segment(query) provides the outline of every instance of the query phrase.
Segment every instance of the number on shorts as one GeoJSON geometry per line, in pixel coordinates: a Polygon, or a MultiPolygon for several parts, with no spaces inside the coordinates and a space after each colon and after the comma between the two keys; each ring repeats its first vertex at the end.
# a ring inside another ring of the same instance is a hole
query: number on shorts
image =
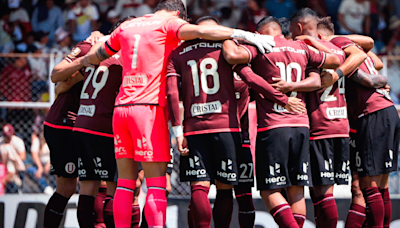
{"type": "Polygon", "coordinates": [[[105,85],[108,78],[109,72],[108,67],[104,66],[99,66],[95,72],[95,69],[91,67],[86,68],[86,72],[90,71],[90,73],[85,82],[82,89],[80,98],[83,99],[89,99],[90,95],[86,92],[87,87],[91,81],[94,90],[95,89],[91,97],[91,99],[96,99],[97,96],[99,92],[105,85]],[[100,73],[103,73],[99,82],[96,81],[98,81],[98,77],[100,73]]]}
{"type": "Polygon", "coordinates": [[[141,36],[140,34],[135,34],[134,37],[135,38],[134,49],[133,54],[131,67],[132,69],[136,69],[137,67],[137,62],[138,52],[139,44],[141,36]]]}
{"type": "Polygon", "coordinates": [[[361,156],[360,158],[359,153],[357,150],[355,159],[356,165],[357,167],[361,167],[361,156]]]}
{"type": "Polygon", "coordinates": [[[246,163],[248,164],[243,163],[239,166],[242,170],[243,167],[244,169],[241,174],[240,177],[240,178],[245,179],[250,178],[252,177],[253,169],[253,163],[246,163]],[[249,173],[250,174],[246,175],[248,167],[250,167],[249,169],[249,173]]]}
{"type": "Polygon", "coordinates": [[[203,92],[209,95],[212,95],[218,92],[220,87],[219,77],[219,73],[217,72],[218,68],[218,64],[216,60],[212,58],[204,58],[200,63],[200,80],[199,78],[197,66],[197,62],[194,60],[189,60],[187,63],[191,68],[193,82],[194,90],[194,94],[197,98],[200,94],[200,85],[199,85],[201,82],[201,88],[203,92]],[[207,78],[208,75],[212,76],[214,86],[212,88],[208,87],[207,78]],[[207,68],[207,64],[208,65],[212,66],[209,68],[207,68]]]}
{"type": "MultiPolygon", "coordinates": [[[[296,71],[296,81],[294,82],[298,82],[301,81],[302,74],[302,70],[301,65],[295,62],[292,62],[287,65],[284,64],[286,63],[280,62],[276,62],[276,66],[280,69],[280,74],[281,78],[287,82],[293,82],[292,77],[292,70],[295,69],[296,71]]],[[[283,107],[275,102],[274,107],[275,111],[280,112],[288,111],[283,107]]],[[[290,97],[296,97],[297,95],[297,91],[292,91],[290,95],[290,97]]]]}

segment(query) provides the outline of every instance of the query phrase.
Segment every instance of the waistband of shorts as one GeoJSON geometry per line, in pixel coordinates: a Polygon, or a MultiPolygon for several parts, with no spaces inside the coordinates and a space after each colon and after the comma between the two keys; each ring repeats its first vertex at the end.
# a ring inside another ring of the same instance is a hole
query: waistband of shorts
{"type": "Polygon", "coordinates": [[[230,132],[241,132],[241,129],[239,128],[221,128],[219,129],[209,129],[196,131],[186,132],[185,131],[184,136],[198,135],[203,134],[217,133],[230,132]]]}
{"type": "Polygon", "coordinates": [[[86,133],[88,134],[102,136],[112,138],[114,137],[113,134],[100,132],[96,131],[83,128],[75,127],[74,126],[73,131],[76,131],[86,133]]]}
{"type": "Polygon", "coordinates": [[[73,126],[68,126],[53,124],[46,121],[44,121],[44,125],[45,125],[52,128],[58,129],[71,130],[71,131],[73,130],[73,126]]]}
{"type": "Polygon", "coordinates": [[[148,106],[146,105],[153,106],[160,106],[159,104],[149,103],[132,103],[130,104],[125,104],[115,105],[115,107],[123,107],[134,106],[139,105],[148,106]]]}
{"type": "Polygon", "coordinates": [[[274,125],[266,127],[259,128],[258,127],[257,132],[261,132],[270,130],[278,128],[286,128],[303,127],[309,129],[309,124],[280,124],[278,125],[274,125]]]}
{"type": "Polygon", "coordinates": [[[349,134],[348,133],[346,134],[331,134],[327,135],[315,136],[310,136],[310,138],[308,139],[313,140],[325,139],[332,138],[349,138],[349,134]]]}

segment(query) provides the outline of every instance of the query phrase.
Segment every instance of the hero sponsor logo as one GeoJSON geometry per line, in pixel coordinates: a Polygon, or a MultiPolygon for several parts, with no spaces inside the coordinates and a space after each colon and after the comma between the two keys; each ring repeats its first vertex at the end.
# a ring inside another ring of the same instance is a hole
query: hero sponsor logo
{"type": "Polygon", "coordinates": [[[270,164],[269,168],[269,172],[271,176],[275,176],[274,177],[266,178],[265,179],[265,183],[267,184],[271,184],[282,185],[286,184],[286,177],[281,175],[281,171],[280,166],[282,166],[278,163],[275,163],[272,167],[270,164]],[[278,177],[275,177],[276,175],[278,177]]]}
{"type": "Polygon", "coordinates": [[[346,107],[335,107],[333,108],[328,108],[327,107],[326,112],[328,119],[346,119],[347,117],[347,111],[346,107]]]}
{"type": "Polygon", "coordinates": [[[343,161],[341,169],[342,172],[339,173],[338,171],[335,175],[336,180],[337,179],[345,179],[343,180],[348,181],[349,179],[349,173],[350,167],[349,169],[350,162],[348,159],[347,161],[343,161]]]}
{"type": "Polygon", "coordinates": [[[121,146],[118,145],[121,143],[121,140],[119,135],[115,135],[114,140],[115,153],[118,154],[123,155],[121,154],[125,154],[127,153],[125,147],[121,146]]]}
{"type": "Polygon", "coordinates": [[[201,115],[209,114],[214,113],[221,113],[222,111],[222,106],[220,101],[215,101],[206,103],[198,104],[192,104],[191,109],[191,113],[193,117],[201,115]]]}
{"type": "Polygon", "coordinates": [[[308,184],[308,170],[309,164],[308,162],[304,162],[303,164],[302,162],[302,168],[303,174],[298,174],[297,176],[297,180],[300,181],[307,181],[308,184]]]}
{"type": "Polygon", "coordinates": [[[233,168],[233,163],[231,159],[226,160],[228,161],[221,161],[221,169],[224,171],[217,171],[217,176],[219,176],[223,178],[225,178],[229,181],[236,181],[237,179],[237,174],[234,172],[225,172],[228,170],[232,170],[233,168]]]}
{"type": "Polygon", "coordinates": [[[96,107],[95,105],[80,105],[77,116],[84,116],[93,117],[95,113],[96,107]]]}
{"type": "Polygon", "coordinates": [[[100,157],[95,157],[97,158],[93,158],[94,166],[95,164],[96,169],[94,169],[94,173],[97,175],[98,175],[102,178],[108,178],[108,170],[103,169],[99,169],[102,168],[102,162],[100,157]]]}
{"type": "Polygon", "coordinates": [[[194,156],[193,158],[189,158],[189,166],[193,169],[187,170],[186,169],[186,173],[185,171],[186,176],[196,176],[197,178],[201,178],[206,177],[206,170],[204,169],[195,169],[193,168],[200,167],[200,160],[198,156],[194,156]]]}
{"type": "Polygon", "coordinates": [[[332,166],[332,160],[330,159],[328,160],[324,160],[324,166],[325,170],[324,172],[320,172],[321,179],[322,178],[328,178],[332,180],[333,180],[334,176],[334,174],[332,166]]]}
{"type": "Polygon", "coordinates": [[[154,154],[153,151],[148,149],[147,139],[144,137],[141,138],[143,139],[137,139],[137,147],[141,149],[135,151],[135,155],[142,156],[146,158],[148,158],[152,159],[154,154]],[[141,150],[142,149],[144,150],[141,150]]]}
{"type": "Polygon", "coordinates": [[[392,163],[393,157],[393,151],[391,150],[389,150],[389,157],[390,161],[386,162],[385,161],[385,166],[386,168],[390,168],[394,165],[392,163]]]}

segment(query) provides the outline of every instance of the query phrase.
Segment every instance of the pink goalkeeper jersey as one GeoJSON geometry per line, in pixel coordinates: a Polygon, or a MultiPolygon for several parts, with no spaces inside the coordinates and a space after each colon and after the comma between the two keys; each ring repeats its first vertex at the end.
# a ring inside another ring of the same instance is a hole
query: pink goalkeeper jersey
{"type": "Polygon", "coordinates": [[[177,17],[171,17],[167,18],[159,16],[155,14],[148,14],[148,15],[130,20],[123,23],[112,33],[110,38],[105,44],[105,49],[110,56],[121,50],[121,54],[123,63],[123,75],[122,84],[115,102],[115,106],[134,105],[156,105],[165,106],[166,102],[166,67],[169,54],[179,43],[178,31],[184,25],[188,23],[177,17]]]}

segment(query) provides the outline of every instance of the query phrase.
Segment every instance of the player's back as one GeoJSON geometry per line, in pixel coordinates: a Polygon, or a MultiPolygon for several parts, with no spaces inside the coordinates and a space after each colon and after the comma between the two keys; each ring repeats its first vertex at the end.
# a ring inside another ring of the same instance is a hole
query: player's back
{"type": "Polygon", "coordinates": [[[182,90],[182,97],[185,109],[183,125],[186,135],[195,134],[200,134],[216,132],[239,132],[239,126],[237,112],[237,105],[233,80],[233,75],[232,66],[226,62],[221,52],[222,46],[221,41],[198,40],[187,41],[177,48],[171,55],[170,63],[173,63],[173,67],[168,66],[168,75],[177,75],[181,76],[182,90]]]}
{"type": "Polygon", "coordinates": [[[109,49],[116,51],[120,50],[123,58],[123,83],[120,89],[120,92],[116,100],[116,105],[139,104],[149,104],[165,106],[165,79],[167,58],[172,50],[178,45],[179,41],[177,32],[182,25],[186,24],[186,22],[176,17],[165,18],[155,14],[150,14],[127,21],[121,24],[111,35],[111,37],[107,43],[109,49]]]}
{"type": "MultiPolygon", "coordinates": [[[[349,123],[347,117],[347,113],[345,95],[345,78],[343,77],[329,87],[322,93],[316,91],[308,93],[307,98],[307,108],[310,121],[310,138],[313,139],[334,138],[339,137],[348,137],[348,127],[349,123]]],[[[327,41],[320,40],[319,42],[329,48],[339,59],[341,65],[345,62],[346,58],[344,51],[332,43],[327,41]]],[[[318,73],[322,72],[318,69],[315,68],[307,70],[307,73],[314,71],[318,73]]],[[[334,70],[327,70],[332,72],[334,70]]]]}
{"type": "Polygon", "coordinates": [[[119,54],[117,53],[94,68],[92,67],[87,67],[85,71],[83,88],[80,94],[80,105],[76,121],[74,126],[74,130],[89,133],[111,136],[112,138],[112,117],[115,99],[117,95],[117,93],[122,81],[122,61],[119,54]]]}
{"type": "MultiPolygon", "coordinates": [[[[308,46],[303,42],[286,40],[283,35],[279,35],[274,38],[276,44],[272,52],[264,55],[258,53],[256,48],[252,46],[245,46],[248,48],[251,55],[251,63],[253,71],[264,78],[268,83],[274,83],[273,78],[279,78],[279,77],[288,82],[298,82],[305,79],[305,71],[308,65],[319,67],[324,63],[325,53],[319,51],[308,46]]],[[[308,117],[306,113],[300,114],[289,112],[281,106],[258,95],[256,99],[258,117],[258,127],[259,131],[267,130],[279,127],[309,127],[308,117]]],[[[305,97],[305,93],[294,91],[286,95],[293,97],[301,98],[304,103],[305,97]]]]}

